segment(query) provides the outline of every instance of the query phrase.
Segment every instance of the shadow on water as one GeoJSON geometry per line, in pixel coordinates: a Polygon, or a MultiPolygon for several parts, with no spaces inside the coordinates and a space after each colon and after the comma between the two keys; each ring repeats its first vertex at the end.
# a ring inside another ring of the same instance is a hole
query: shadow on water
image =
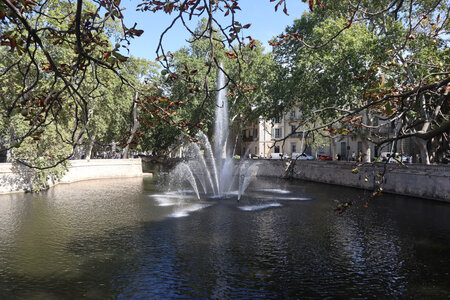
{"type": "Polygon", "coordinates": [[[171,217],[178,206],[160,206],[153,196],[164,192],[160,186],[147,178],[116,180],[93,181],[57,186],[46,193],[6,195],[0,196],[0,290],[2,297],[14,299],[56,299],[153,298],[273,298],[337,297],[346,298],[396,298],[400,297],[429,298],[447,297],[450,293],[448,267],[450,263],[450,222],[449,217],[450,205],[426,200],[386,195],[372,202],[368,208],[354,207],[342,215],[334,213],[334,200],[345,200],[362,196],[363,191],[314,183],[277,181],[262,179],[252,183],[242,201],[238,202],[234,199],[208,199],[209,206],[180,218],[171,217]],[[242,209],[242,207],[264,207],[260,209],[242,209]]]}

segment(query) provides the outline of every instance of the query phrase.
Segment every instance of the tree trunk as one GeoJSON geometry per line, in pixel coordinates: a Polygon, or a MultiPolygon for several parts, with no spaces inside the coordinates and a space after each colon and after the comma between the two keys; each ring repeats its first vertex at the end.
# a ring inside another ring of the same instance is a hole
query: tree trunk
{"type": "MultiPolygon", "coordinates": [[[[15,130],[14,127],[10,127],[10,131],[9,142],[10,145],[13,145],[14,143],[15,130]]],[[[13,148],[9,148],[11,149],[7,150],[6,157],[6,162],[12,162],[13,158],[13,148]]]]}
{"type": "Polygon", "coordinates": [[[420,153],[421,163],[426,164],[430,164],[430,161],[428,153],[427,145],[427,141],[419,138],[416,138],[415,140],[419,148],[420,153]]]}
{"type": "MultiPolygon", "coordinates": [[[[363,132],[364,133],[361,137],[362,147],[361,152],[362,150],[362,154],[361,161],[364,162],[371,162],[371,150],[370,145],[368,139],[371,135],[371,130],[369,129],[364,129],[363,132]]],[[[368,125],[371,126],[373,125],[373,116],[371,116],[368,110],[363,114],[363,122],[368,125]]]]}
{"type": "Polygon", "coordinates": [[[88,148],[86,154],[86,160],[90,160],[92,152],[93,147],[95,142],[96,136],[95,132],[91,137],[90,136],[88,148]]]}
{"type": "Polygon", "coordinates": [[[362,141],[362,155],[362,162],[371,162],[371,149],[368,140],[363,138],[362,141]]]}
{"type": "Polygon", "coordinates": [[[335,138],[330,138],[331,143],[332,147],[332,149],[330,155],[333,159],[333,160],[337,160],[337,147],[335,138]]]}
{"type": "MultiPolygon", "coordinates": [[[[83,144],[85,133],[90,122],[92,114],[93,114],[93,110],[89,110],[86,116],[87,118],[84,123],[83,128],[75,133],[75,137],[74,141],[75,145],[73,153],[73,158],[76,159],[81,159],[84,151],[85,147],[83,144]]],[[[74,121],[77,122],[77,120],[74,121]]]]}
{"type": "MultiPolygon", "coordinates": [[[[427,105],[424,93],[419,96],[420,104],[420,112],[422,117],[425,121],[420,131],[423,132],[427,132],[431,124],[431,120],[438,114],[440,110],[440,106],[436,107],[434,111],[434,115],[432,117],[427,105]]],[[[427,145],[427,141],[419,138],[416,138],[415,140],[420,152],[421,163],[426,164],[430,164],[430,161],[428,153],[427,145]]],[[[411,84],[415,84],[416,81],[408,65],[405,61],[401,55],[397,54],[405,67],[411,84]]]]}
{"type": "Polygon", "coordinates": [[[80,137],[82,138],[78,138],[76,139],[77,143],[74,149],[73,156],[74,159],[81,159],[84,148],[83,142],[84,140],[84,136],[80,137]]]}
{"type": "Polygon", "coordinates": [[[111,145],[111,151],[110,158],[115,158],[116,150],[117,143],[114,141],[112,141],[110,145],[111,145]]]}
{"type": "Polygon", "coordinates": [[[133,101],[132,112],[132,117],[133,125],[130,130],[130,135],[127,141],[127,144],[122,153],[122,158],[126,159],[129,155],[129,148],[130,144],[133,140],[136,133],[140,126],[140,124],[137,118],[137,102],[139,95],[137,91],[135,94],[135,100],[133,101]]]}

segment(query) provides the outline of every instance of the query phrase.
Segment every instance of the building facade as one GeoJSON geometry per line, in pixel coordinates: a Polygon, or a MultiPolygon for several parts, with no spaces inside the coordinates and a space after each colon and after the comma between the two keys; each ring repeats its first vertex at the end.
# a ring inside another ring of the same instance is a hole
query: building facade
{"type": "Polygon", "coordinates": [[[256,121],[245,126],[241,133],[242,141],[239,145],[240,155],[245,155],[262,158],[269,158],[270,154],[275,153],[279,153],[291,157],[293,153],[304,153],[310,155],[315,155],[318,153],[329,154],[329,146],[322,149],[313,149],[310,145],[310,138],[306,132],[302,131],[301,124],[301,112],[295,107],[292,111],[272,120],[267,120],[260,118],[256,121]]]}

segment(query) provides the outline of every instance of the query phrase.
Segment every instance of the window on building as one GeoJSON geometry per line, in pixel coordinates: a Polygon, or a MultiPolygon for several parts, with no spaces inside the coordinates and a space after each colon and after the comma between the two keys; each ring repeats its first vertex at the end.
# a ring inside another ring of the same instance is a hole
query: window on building
{"type": "Polygon", "coordinates": [[[258,132],[257,128],[254,128],[253,133],[253,135],[255,138],[258,137],[258,132]]]}
{"type": "Polygon", "coordinates": [[[293,125],[291,127],[291,133],[294,133],[296,130],[297,126],[293,125]]]}
{"type": "Polygon", "coordinates": [[[296,143],[291,143],[291,153],[296,153],[297,152],[296,149],[296,143]]]}
{"type": "Polygon", "coordinates": [[[278,124],[282,122],[282,117],[280,116],[275,118],[274,117],[273,122],[276,124],[278,124]]]}
{"type": "Polygon", "coordinates": [[[295,120],[295,111],[296,110],[290,112],[290,118],[291,120],[295,120]]]}
{"type": "Polygon", "coordinates": [[[275,128],[274,133],[274,137],[277,139],[282,138],[282,128],[275,128]]]}
{"type": "Polygon", "coordinates": [[[280,146],[275,146],[274,149],[274,153],[280,153],[280,146]]]}
{"type": "Polygon", "coordinates": [[[347,158],[347,151],[346,142],[341,142],[341,152],[340,150],[341,154],[340,152],[342,158],[345,159],[347,158]]]}
{"type": "Polygon", "coordinates": [[[357,143],[357,151],[356,155],[359,155],[360,151],[362,152],[362,143],[363,142],[359,141],[357,143]]]}

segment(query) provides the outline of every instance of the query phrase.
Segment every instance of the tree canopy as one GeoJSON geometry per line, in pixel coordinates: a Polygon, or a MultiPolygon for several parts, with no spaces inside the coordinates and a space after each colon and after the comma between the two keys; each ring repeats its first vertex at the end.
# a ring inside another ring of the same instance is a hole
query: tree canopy
{"type": "MultiPolygon", "coordinates": [[[[441,0],[341,1],[308,1],[310,9],[271,42],[273,53],[265,53],[260,43],[244,33],[251,25],[251,20],[237,20],[240,0],[142,0],[135,4],[143,14],[164,13],[173,16],[173,23],[159,36],[158,61],[162,70],[158,77],[156,64],[126,55],[129,44],[144,32],[137,24],[130,28],[124,25],[121,0],[81,0],[73,1],[51,0],[5,0],[0,3],[0,78],[1,86],[0,115],[1,151],[14,150],[12,157],[26,165],[43,169],[55,166],[70,157],[80,156],[80,150],[90,152],[96,146],[119,145],[125,158],[131,147],[167,149],[180,133],[186,136],[201,128],[207,131],[211,119],[216,91],[215,80],[217,69],[222,68],[226,72],[232,116],[247,119],[263,116],[270,118],[299,106],[310,129],[332,135],[358,133],[381,145],[409,137],[414,137],[420,146],[424,162],[437,161],[448,148],[449,114],[449,3],[441,0]],[[187,47],[173,53],[165,52],[161,37],[178,21],[193,35],[187,47]],[[376,134],[376,127],[393,125],[396,129],[396,136],[387,138],[376,134]],[[198,19],[197,28],[189,28],[187,20],[198,19]],[[49,144],[59,145],[58,151],[49,151],[49,144]],[[372,121],[375,116],[383,121],[377,125],[372,121]],[[45,164],[39,162],[45,156],[45,164]]],[[[269,0],[266,5],[273,5],[277,12],[289,14],[289,0],[269,0]]]]}
{"type": "Polygon", "coordinates": [[[273,92],[273,100],[283,99],[286,109],[298,104],[306,117],[304,121],[322,118],[322,124],[311,129],[325,129],[332,134],[347,134],[364,130],[372,133],[370,139],[378,145],[413,136],[421,148],[422,162],[438,161],[442,151],[448,151],[449,113],[449,61],[448,30],[449,4],[445,1],[362,1],[355,3],[348,1],[328,1],[306,13],[273,42],[275,59],[280,67],[278,83],[273,92]],[[386,137],[374,134],[381,126],[392,126],[396,128],[394,137],[386,137]],[[372,122],[370,116],[383,120],[377,125],[372,122]]]}

